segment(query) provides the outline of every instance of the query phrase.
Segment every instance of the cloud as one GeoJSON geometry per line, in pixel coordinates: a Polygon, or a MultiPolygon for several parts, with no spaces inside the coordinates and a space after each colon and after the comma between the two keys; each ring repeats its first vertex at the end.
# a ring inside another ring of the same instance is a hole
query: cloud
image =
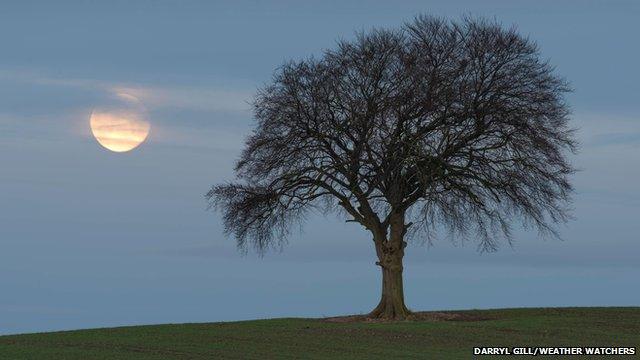
{"type": "Polygon", "coordinates": [[[249,132],[238,129],[219,129],[214,127],[204,128],[200,128],[177,126],[163,123],[153,127],[149,136],[151,141],[162,145],[166,145],[196,148],[205,148],[223,150],[229,150],[239,152],[242,148],[244,144],[245,134],[249,132]]]}
{"type": "Polygon", "coordinates": [[[595,147],[615,145],[631,145],[636,146],[640,145],[640,131],[636,132],[610,133],[601,134],[594,136],[592,140],[590,145],[595,147]]]}
{"type": "Polygon", "coordinates": [[[91,110],[97,106],[105,105],[126,95],[140,99],[149,112],[152,125],[151,140],[160,144],[197,147],[231,149],[235,150],[241,147],[251,119],[250,107],[253,91],[251,87],[234,85],[205,87],[201,86],[131,84],[91,79],[57,77],[26,70],[20,69],[13,71],[0,71],[0,80],[5,80],[0,86],[0,93],[7,93],[0,101],[0,105],[3,110],[0,114],[0,127],[5,137],[53,136],[58,137],[70,134],[85,137],[91,137],[86,125],[91,110]]]}
{"type": "Polygon", "coordinates": [[[128,93],[139,98],[147,105],[153,107],[175,107],[196,110],[200,110],[230,112],[250,113],[250,102],[253,96],[253,92],[249,91],[214,89],[190,87],[140,87],[114,86],[111,91],[128,93]]]}
{"type": "Polygon", "coordinates": [[[40,74],[32,71],[19,70],[9,71],[0,71],[0,78],[37,85],[79,88],[89,90],[98,90],[110,95],[114,95],[123,93],[132,95],[143,101],[147,107],[173,107],[200,110],[230,112],[237,112],[249,114],[250,108],[249,104],[253,96],[254,92],[252,88],[244,88],[234,85],[211,87],[174,85],[176,86],[130,84],[123,82],[114,82],[91,79],[71,78],[63,78],[40,74]]]}
{"type": "Polygon", "coordinates": [[[587,113],[574,116],[574,125],[579,127],[578,137],[582,143],[579,154],[575,157],[574,162],[580,170],[574,177],[578,196],[588,195],[594,201],[632,205],[637,204],[640,199],[637,195],[636,179],[640,178],[640,152],[638,148],[640,144],[640,122],[638,118],[631,116],[619,116],[604,114],[587,113]]]}
{"type": "Polygon", "coordinates": [[[640,116],[617,116],[612,114],[596,113],[582,113],[574,116],[574,123],[579,129],[578,135],[582,141],[583,149],[591,149],[610,146],[635,146],[640,145],[640,116]]]}

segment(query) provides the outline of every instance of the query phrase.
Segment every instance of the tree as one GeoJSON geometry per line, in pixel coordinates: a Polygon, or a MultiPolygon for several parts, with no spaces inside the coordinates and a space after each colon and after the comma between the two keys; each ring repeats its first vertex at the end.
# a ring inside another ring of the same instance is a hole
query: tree
{"type": "Polygon", "coordinates": [[[321,57],[289,62],[277,70],[271,83],[260,90],[253,105],[257,125],[234,169],[240,182],[214,186],[207,195],[212,205],[222,211],[226,232],[234,235],[243,250],[252,245],[259,251],[283,245],[291,225],[313,210],[336,211],[370,231],[382,272],[382,294],[379,304],[368,316],[402,320],[410,315],[403,298],[403,259],[408,238],[432,239],[436,230],[460,237],[476,236],[481,251],[496,250],[501,239],[511,242],[511,225],[515,221],[556,236],[556,224],[568,221],[571,187],[569,176],[575,171],[565,157],[577,149],[572,130],[568,125],[569,110],[564,98],[569,86],[540,55],[536,44],[516,32],[484,19],[465,18],[456,22],[422,15],[400,29],[359,33],[353,41],[340,41],[335,49],[324,52],[321,57]]]}

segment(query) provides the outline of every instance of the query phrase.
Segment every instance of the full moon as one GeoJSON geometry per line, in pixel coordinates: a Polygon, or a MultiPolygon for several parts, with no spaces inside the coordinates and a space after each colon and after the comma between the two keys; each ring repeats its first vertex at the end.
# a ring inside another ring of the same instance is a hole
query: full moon
{"type": "Polygon", "coordinates": [[[129,103],[122,108],[114,108],[106,110],[94,110],[90,117],[90,127],[93,135],[99,144],[109,150],[116,152],[126,152],[132,150],[145,141],[148,136],[150,129],[150,123],[144,119],[144,111],[137,108],[141,107],[138,100],[129,95],[119,94],[119,97],[129,103]]]}

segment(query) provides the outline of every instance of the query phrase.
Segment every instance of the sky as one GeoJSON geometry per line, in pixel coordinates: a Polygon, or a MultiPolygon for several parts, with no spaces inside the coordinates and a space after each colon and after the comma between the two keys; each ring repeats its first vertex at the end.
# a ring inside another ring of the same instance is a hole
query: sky
{"type": "Polygon", "coordinates": [[[253,124],[249,103],[258,88],[269,81],[275,69],[285,61],[315,55],[362,30],[399,26],[421,13],[455,19],[467,15],[491,17],[536,41],[559,75],[569,80],[575,91],[568,97],[582,150],[570,159],[581,170],[575,175],[574,220],[560,227],[562,240],[540,238],[536,232],[517,230],[513,247],[504,244],[497,253],[478,253],[472,238],[467,242],[439,240],[427,247],[415,242],[408,247],[404,274],[406,301],[411,310],[430,310],[547,306],[640,306],[639,216],[640,194],[640,105],[639,68],[640,1],[381,1],[361,2],[344,0],[315,2],[281,1],[262,2],[170,1],[2,1],[0,14],[0,334],[144,324],[223,321],[294,316],[315,317],[368,312],[378,303],[381,279],[369,235],[358,226],[331,215],[310,217],[301,232],[293,232],[285,249],[262,257],[237,251],[234,239],[224,237],[219,214],[208,210],[204,195],[213,184],[234,179],[233,165],[253,124]],[[146,107],[151,128],[147,141],[129,153],[114,153],[99,146],[89,130],[89,114],[121,91],[136,96],[146,107]]]}

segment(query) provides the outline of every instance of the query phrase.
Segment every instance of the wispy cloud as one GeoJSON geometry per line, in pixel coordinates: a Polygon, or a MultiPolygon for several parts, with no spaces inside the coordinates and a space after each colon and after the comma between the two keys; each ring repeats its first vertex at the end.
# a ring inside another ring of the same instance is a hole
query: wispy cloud
{"type": "Polygon", "coordinates": [[[590,143],[591,146],[596,146],[623,145],[627,145],[640,146],[640,131],[636,132],[628,132],[608,133],[597,135],[593,137],[590,143]]]}
{"type": "Polygon", "coordinates": [[[576,185],[579,193],[598,197],[608,201],[614,201],[618,203],[637,203],[637,180],[640,176],[640,132],[640,118],[629,116],[621,116],[587,113],[589,114],[576,114],[574,124],[580,128],[578,135],[582,144],[580,152],[574,161],[581,170],[576,176],[576,185]]]}
{"type": "Polygon", "coordinates": [[[250,109],[249,103],[253,97],[253,93],[249,91],[226,90],[179,86],[173,87],[147,87],[113,86],[111,91],[128,93],[137,97],[143,101],[146,105],[154,107],[174,107],[198,110],[234,112],[249,113],[250,109]]]}
{"type": "Polygon", "coordinates": [[[249,86],[204,86],[137,84],[90,79],[58,77],[27,70],[20,69],[12,71],[0,70],[0,79],[9,80],[4,83],[25,84],[23,91],[32,92],[36,89],[47,89],[33,94],[16,95],[14,99],[4,99],[8,104],[5,109],[13,108],[11,102],[29,102],[13,110],[0,114],[0,127],[5,134],[22,134],[26,136],[33,136],[35,130],[42,134],[42,129],[50,127],[55,133],[61,130],[85,137],[91,136],[84,123],[92,109],[125,94],[133,96],[142,102],[151,115],[152,130],[150,140],[161,144],[198,147],[209,147],[235,149],[241,146],[251,115],[249,103],[253,96],[253,89],[249,86]],[[51,97],[63,97],[66,101],[50,102],[51,97]],[[24,113],[36,108],[40,109],[34,116],[24,113]]]}
{"type": "Polygon", "coordinates": [[[640,145],[640,115],[636,117],[632,116],[619,116],[610,114],[582,113],[575,116],[574,122],[579,128],[579,135],[583,143],[583,147],[587,149],[592,148],[610,146],[627,146],[629,145],[636,146],[640,145]]]}
{"type": "Polygon", "coordinates": [[[91,79],[71,78],[62,78],[25,70],[5,71],[0,71],[1,78],[38,85],[49,86],[70,87],[102,91],[108,94],[126,93],[134,96],[143,101],[147,107],[174,107],[201,110],[248,113],[250,109],[250,102],[254,93],[252,89],[240,89],[236,86],[232,88],[177,85],[173,86],[159,85],[129,84],[125,82],[114,82],[91,79]]]}

